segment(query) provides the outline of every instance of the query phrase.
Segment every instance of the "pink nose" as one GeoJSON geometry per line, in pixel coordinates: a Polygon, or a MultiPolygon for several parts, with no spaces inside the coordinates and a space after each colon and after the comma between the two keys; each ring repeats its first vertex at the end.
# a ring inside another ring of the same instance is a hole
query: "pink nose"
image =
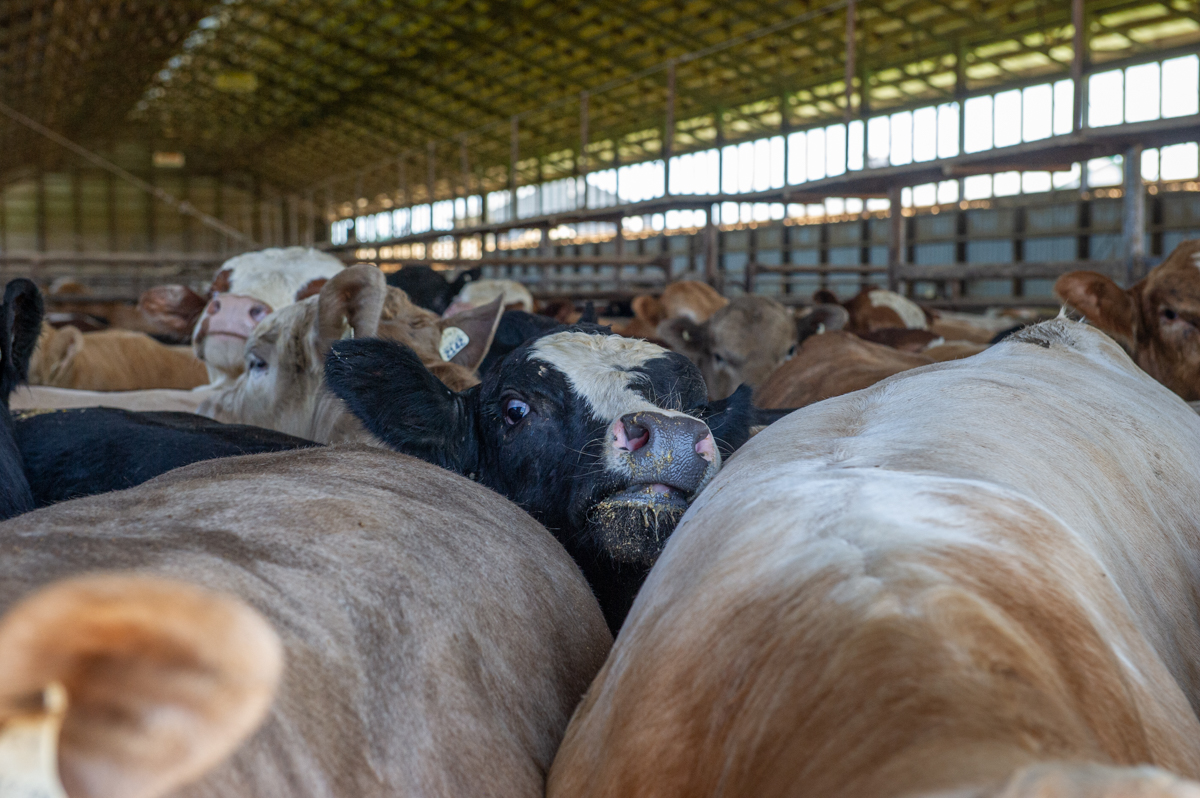
{"type": "Polygon", "coordinates": [[[221,334],[247,338],[253,330],[272,310],[267,304],[248,296],[229,294],[222,294],[213,298],[206,307],[207,335],[221,334]]]}
{"type": "Polygon", "coordinates": [[[711,433],[696,443],[695,448],[696,453],[709,462],[714,462],[716,450],[714,439],[711,433]]]}

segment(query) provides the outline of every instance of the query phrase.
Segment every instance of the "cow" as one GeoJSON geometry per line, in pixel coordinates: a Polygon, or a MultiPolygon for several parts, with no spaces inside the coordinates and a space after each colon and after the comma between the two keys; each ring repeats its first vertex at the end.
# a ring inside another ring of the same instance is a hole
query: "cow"
{"type": "Polygon", "coordinates": [[[388,446],[467,476],[520,504],[558,537],[588,577],[611,629],[617,630],[641,583],[680,516],[720,467],[721,461],[746,440],[753,417],[748,389],[741,389],[727,401],[709,402],[701,373],[687,358],[645,341],[617,336],[590,324],[555,329],[521,345],[485,374],[481,385],[455,393],[428,371],[413,351],[395,341],[359,338],[334,342],[325,366],[327,385],[372,434],[388,446]]]}
{"type": "Polygon", "coordinates": [[[258,727],[270,707],[283,667],[280,639],[260,614],[238,599],[174,580],[109,573],[70,578],[47,584],[9,608],[0,621],[0,783],[10,796],[134,796],[160,798],[199,778],[219,764],[258,727]]]}
{"type": "Polygon", "coordinates": [[[1055,294],[1085,317],[1088,322],[1112,336],[1143,370],[1187,401],[1200,400],[1200,243],[1199,239],[1182,242],[1164,261],[1128,290],[1123,290],[1108,277],[1094,272],[1078,271],[1063,275],[1055,282],[1055,294]]]}
{"type": "Polygon", "coordinates": [[[499,302],[443,319],[412,304],[401,290],[387,286],[383,274],[371,264],[358,264],[334,276],[316,295],[270,315],[252,332],[245,348],[246,369],[233,383],[215,390],[200,406],[197,412],[223,422],[258,426],[323,443],[371,440],[354,417],[346,413],[340,402],[323,389],[323,363],[331,344],[350,332],[357,338],[377,336],[393,339],[412,347],[445,384],[459,391],[479,382],[474,372],[490,344],[500,312],[499,302]]]}
{"type": "Polygon", "coordinates": [[[686,356],[699,366],[711,399],[721,399],[729,396],[742,384],[757,388],[782,364],[795,354],[798,338],[796,321],[784,306],[770,298],[758,296],[740,296],[716,312],[704,323],[698,324],[686,317],[669,319],[659,324],[658,336],[669,348],[686,356]]]}
{"type": "Polygon", "coordinates": [[[47,320],[73,318],[75,322],[94,330],[114,328],[144,332],[151,335],[158,335],[165,332],[156,324],[156,320],[146,317],[133,302],[115,301],[94,296],[92,289],[76,280],[68,278],[60,278],[52,281],[43,300],[48,312],[44,315],[47,320]]]}
{"type": "Polygon", "coordinates": [[[142,332],[115,329],[85,333],[70,325],[56,329],[45,323],[29,368],[29,384],[100,392],[154,389],[173,389],[188,390],[208,383],[208,374],[204,364],[187,349],[164,345],[142,332]]]}
{"type": "Polygon", "coordinates": [[[505,308],[533,313],[536,309],[536,304],[528,288],[516,281],[504,279],[485,279],[475,281],[465,285],[442,315],[446,318],[470,309],[487,305],[500,297],[505,308]]]}
{"type": "Polygon", "coordinates": [[[115,392],[101,392],[39,386],[20,385],[10,396],[10,408],[15,411],[102,407],[119,408],[136,411],[180,412],[196,413],[205,400],[216,394],[221,389],[213,386],[203,386],[194,390],[161,389],[115,392]]]}
{"type": "Polygon", "coordinates": [[[866,391],[805,408],[758,435],[730,462],[684,517],[639,596],[608,660],[577,711],[549,776],[549,797],[721,796],[856,798],[903,796],[1197,796],[1200,776],[1200,626],[1196,574],[1200,572],[1200,419],[1180,400],[1137,368],[1114,341],[1086,326],[1063,318],[1026,329],[973,358],[901,374],[866,391]]]}
{"type": "MultiPolygon", "coordinates": [[[[194,779],[184,795],[327,797],[331,796],[466,795],[543,796],[546,773],[574,706],[606,656],[612,638],[579,570],[550,534],[515,505],[476,483],[415,459],[376,448],[343,446],[219,459],[187,466],[130,489],[58,504],[0,523],[0,613],[59,580],[116,570],[135,578],[168,579],[234,597],[262,615],[281,639],[283,672],[264,724],[223,761],[194,779]]],[[[110,632],[81,636],[42,617],[29,628],[48,642],[84,647],[81,658],[30,669],[22,688],[36,690],[55,678],[66,683],[95,676],[100,714],[121,733],[105,739],[127,756],[177,761],[198,736],[209,689],[222,673],[192,658],[187,640],[204,639],[205,624],[184,625],[185,640],[156,648],[143,643],[137,626],[112,617],[110,632]],[[108,689],[144,685],[133,701],[104,701],[108,689]],[[186,671],[160,690],[144,680],[175,667],[186,671]],[[136,655],[158,653],[158,666],[138,669],[136,655]],[[104,657],[104,647],[120,641],[129,657],[104,657]],[[165,700],[178,691],[196,703],[176,708],[165,700]],[[172,735],[136,744],[143,729],[172,735]]],[[[247,641],[232,639],[212,655],[262,663],[267,658],[247,641]]],[[[68,707],[64,730],[64,756],[80,738],[72,736],[72,707],[68,707]]],[[[145,795],[134,788],[74,795],[145,795]]],[[[158,608],[143,621],[157,624],[158,608]]],[[[86,711],[89,695],[75,703],[86,711]]]]}
{"type": "Polygon", "coordinates": [[[224,457],[290,450],[314,446],[315,442],[262,428],[233,424],[223,424],[190,412],[137,412],[107,407],[92,407],[64,410],[15,412],[14,435],[35,506],[39,507],[79,497],[132,487],[173,469],[196,462],[224,457]]]}
{"type": "Polygon", "coordinates": [[[727,305],[729,300],[722,296],[711,286],[703,282],[692,280],[682,280],[668,284],[660,296],[640,295],[634,298],[631,304],[634,318],[623,326],[614,328],[614,332],[627,337],[635,337],[651,340],[656,338],[658,325],[670,319],[687,318],[695,324],[703,324],[716,312],[727,305]]]}
{"type": "Polygon", "coordinates": [[[439,315],[443,314],[467,283],[474,280],[479,280],[482,272],[479,267],[461,272],[451,281],[447,281],[444,275],[428,266],[416,264],[404,266],[397,271],[387,275],[387,284],[403,291],[414,304],[439,315]]]}
{"type": "Polygon", "coordinates": [[[799,408],[830,398],[866,388],[894,374],[933,363],[933,359],[922,353],[907,352],[869,341],[845,331],[832,331],[822,335],[810,337],[802,344],[794,357],[780,367],[759,387],[754,396],[755,405],[762,408],[799,408]]]}
{"type": "Polygon", "coordinates": [[[9,409],[9,397],[19,383],[26,379],[30,360],[40,331],[44,309],[41,295],[35,284],[28,279],[17,278],[6,285],[0,310],[0,520],[7,519],[33,509],[34,502],[15,438],[14,425],[9,409]]]}
{"type": "MultiPolygon", "coordinates": [[[[869,285],[844,304],[849,316],[845,329],[853,333],[865,333],[887,328],[928,329],[930,315],[918,305],[900,294],[869,285]]],[[[837,303],[837,296],[825,288],[814,293],[813,300],[817,303],[837,303]]]]}

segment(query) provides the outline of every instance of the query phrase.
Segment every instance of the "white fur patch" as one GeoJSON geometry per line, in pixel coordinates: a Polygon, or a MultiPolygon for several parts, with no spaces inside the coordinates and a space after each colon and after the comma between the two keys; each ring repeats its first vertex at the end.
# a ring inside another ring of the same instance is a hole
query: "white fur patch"
{"type": "Polygon", "coordinates": [[[641,411],[652,411],[668,415],[687,415],[655,406],[630,387],[630,370],[640,367],[653,358],[664,356],[668,351],[659,346],[640,339],[631,339],[613,335],[599,335],[580,332],[562,332],[545,336],[534,343],[529,358],[544,361],[562,372],[575,392],[584,398],[597,418],[611,422],[629,413],[641,411]]]}
{"type": "Polygon", "coordinates": [[[888,307],[899,315],[907,329],[927,329],[927,320],[922,309],[910,300],[894,292],[883,290],[875,290],[868,293],[869,299],[873,307],[888,307]]]}
{"type": "Polygon", "coordinates": [[[0,794],[7,798],[67,798],[59,779],[57,750],[59,734],[66,709],[66,691],[60,684],[54,683],[45,691],[44,712],[18,716],[10,719],[0,732],[0,794]]]}
{"type": "Polygon", "coordinates": [[[520,303],[526,312],[534,312],[534,300],[528,289],[520,283],[512,280],[486,279],[467,283],[458,295],[455,300],[475,307],[486,305],[498,297],[502,297],[505,305],[520,303]]]}

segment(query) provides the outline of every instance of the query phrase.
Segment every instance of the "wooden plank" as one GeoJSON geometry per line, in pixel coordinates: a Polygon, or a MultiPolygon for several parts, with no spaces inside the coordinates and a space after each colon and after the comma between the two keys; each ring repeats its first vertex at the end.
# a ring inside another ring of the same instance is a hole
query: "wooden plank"
{"type": "Polygon", "coordinates": [[[977,279],[1042,278],[1056,277],[1072,271],[1082,270],[1099,272],[1108,275],[1123,275],[1124,262],[1120,260],[1089,260],[1085,261],[996,263],[992,264],[954,264],[921,266],[903,265],[899,277],[905,280],[954,280],[977,279]]]}

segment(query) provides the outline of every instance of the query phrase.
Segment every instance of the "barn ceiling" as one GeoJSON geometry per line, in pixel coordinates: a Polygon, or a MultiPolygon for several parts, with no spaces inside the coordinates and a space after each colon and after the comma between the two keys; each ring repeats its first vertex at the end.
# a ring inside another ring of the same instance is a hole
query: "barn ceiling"
{"type": "MultiPolygon", "coordinates": [[[[516,113],[521,180],[571,173],[580,139],[580,92],[589,91],[589,161],[593,166],[651,158],[662,150],[668,60],[677,59],[676,153],[775,130],[843,117],[846,0],[265,0],[3,0],[0,4],[0,99],[49,127],[90,146],[132,137],[186,153],[190,162],[247,170],[288,191],[323,193],[336,201],[387,194],[406,181],[419,200],[432,170],[436,192],[444,197],[461,186],[465,169],[473,188],[505,186],[516,113]]],[[[1071,57],[1070,3],[1065,0],[859,0],[857,18],[857,71],[869,109],[894,108],[1046,75],[1066,74],[1071,57]]],[[[1149,52],[1200,46],[1200,0],[1086,0],[1087,28],[1093,61],[1125,59],[1149,52]]],[[[0,173],[55,155],[51,145],[5,120],[0,123],[0,173]]]]}

